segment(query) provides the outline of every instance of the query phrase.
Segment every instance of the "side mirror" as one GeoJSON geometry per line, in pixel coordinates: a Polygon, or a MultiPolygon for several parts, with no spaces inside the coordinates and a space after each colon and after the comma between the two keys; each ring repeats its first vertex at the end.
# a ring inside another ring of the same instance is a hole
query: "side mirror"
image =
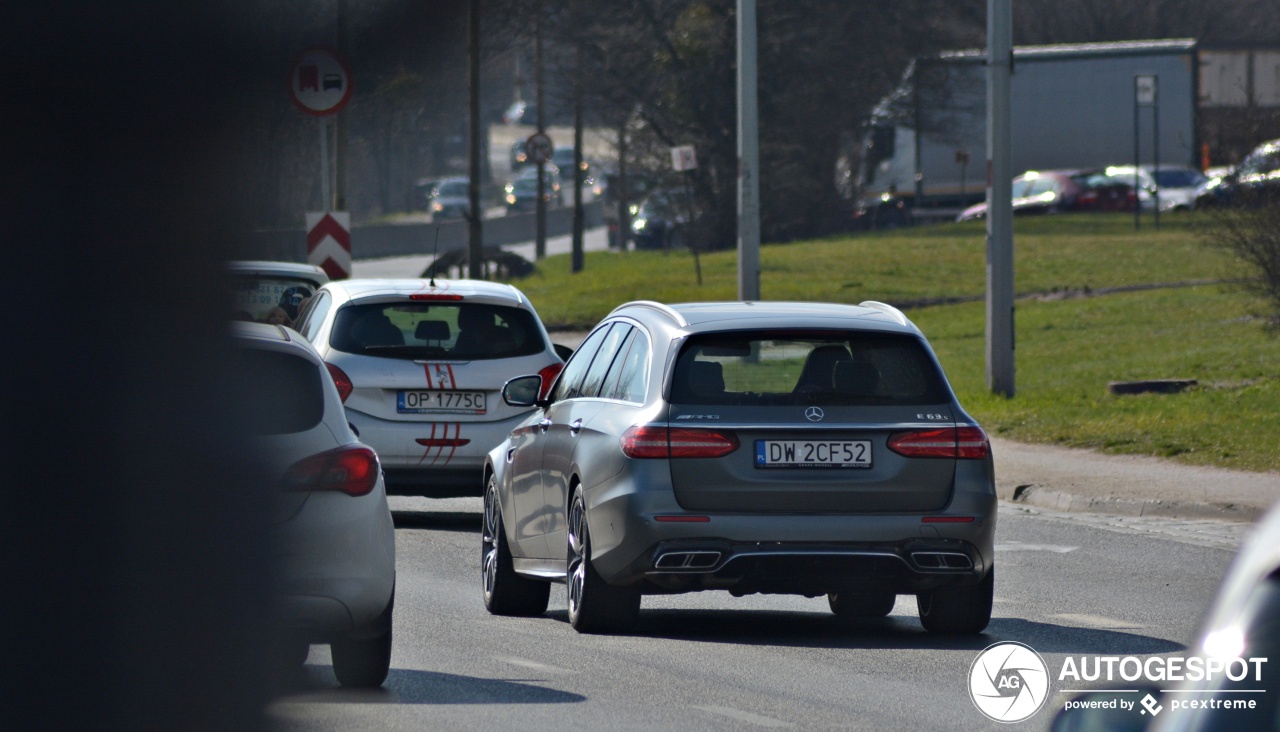
{"type": "Polygon", "coordinates": [[[534,374],[514,378],[506,382],[502,390],[502,397],[505,403],[511,406],[520,407],[545,406],[545,402],[540,403],[539,396],[542,384],[542,379],[541,375],[534,374]]]}
{"type": "Polygon", "coordinates": [[[574,352],[574,349],[562,344],[553,344],[553,348],[558,357],[560,357],[563,361],[567,362],[574,352]]]}
{"type": "Polygon", "coordinates": [[[1160,703],[1160,689],[1153,687],[1139,687],[1135,690],[1092,691],[1077,695],[1068,700],[1062,710],[1054,718],[1049,729],[1053,732],[1140,732],[1148,729],[1162,709],[1160,703]]]}

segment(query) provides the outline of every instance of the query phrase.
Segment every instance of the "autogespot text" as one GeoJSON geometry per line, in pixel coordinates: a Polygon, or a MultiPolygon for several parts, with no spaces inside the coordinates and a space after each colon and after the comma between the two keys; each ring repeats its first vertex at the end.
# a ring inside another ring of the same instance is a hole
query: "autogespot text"
{"type": "Polygon", "coordinates": [[[1109,656],[1091,657],[1083,656],[1078,658],[1068,657],[1064,660],[1058,681],[1135,681],[1139,680],[1180,682],[1185,681],[1213,681],[1224,675],[1232,681],[1242,681],[1251,677],[1255,681],[1261,681],[1262,665],[1268,662],[1266,658],[1251,658],[1151,657],[1144,659],[1131,656],[1109,656]]]}

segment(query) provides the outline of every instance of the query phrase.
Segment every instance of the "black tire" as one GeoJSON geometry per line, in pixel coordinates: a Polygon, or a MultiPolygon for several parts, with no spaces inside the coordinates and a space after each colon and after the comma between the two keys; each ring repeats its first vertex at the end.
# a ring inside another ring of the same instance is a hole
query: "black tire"
{"type": "Polygon", "coordinates": [[[527,578],[515,573],[512,557],[503,526],[497,493],[497,484],[495,475],[489,475],[484,496],[484,512],[482,532],[482,590],[485,607],[491,614],[507,616],[531,617],[544,614],[549,604],[550,583],[527,578]]]}
{"type": "Polygon", "coordinates": [[[568,517],[568,552],[566,577],[569,620],[572,627],[580,633],[611,633],[624,632],[634,627],[638,619],[641,602],[640,592],[632,588],[618,587],[607,584],[594,568],[590,559],[591,545],[583,495],[580,487],[574,494],[568,517]]]}
{"type": "Polygon", "coordinates": [[[376,688],[381,686],[389,673],[392,648],[392,631],[391,620],[394,604],[394,588],[391,599],[377,622],[377,626],[385,629],[380,635],[367,639],[350,639],[330,644],[334,674],[341,685],[350,688],[376,688]]]}
{"type": "Polygon", "coordinates": [[[917,604],[921,623],[927,631],[938,633],[975,634],[984,630],[990,622],[993,601],[994,579],[994,567],[992,567],[985,578],[977,585],[944,587],[917,595],[917,604]]]}
{"type": "Polygon", "coordinates": [[[865,593],[843,592],[828,594],[828,600],[831,611],[838,617],[847,618],[881,618],[887,616],[893,609],[897,599],[895,594],[890,592],[869,592],[865,593]]]}

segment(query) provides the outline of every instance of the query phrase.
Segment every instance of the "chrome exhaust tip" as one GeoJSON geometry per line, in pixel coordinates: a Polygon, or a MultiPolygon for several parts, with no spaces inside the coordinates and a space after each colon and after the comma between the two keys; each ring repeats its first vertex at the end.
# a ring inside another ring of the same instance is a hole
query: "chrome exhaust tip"
{"type": "Polygon", "coordinates": [[[658,557],[655,563],[655,568],[663,570],[697,570],[708,569],[715,566],[720,561],[721,551],[676,551],[664,553],[658,557]]]}

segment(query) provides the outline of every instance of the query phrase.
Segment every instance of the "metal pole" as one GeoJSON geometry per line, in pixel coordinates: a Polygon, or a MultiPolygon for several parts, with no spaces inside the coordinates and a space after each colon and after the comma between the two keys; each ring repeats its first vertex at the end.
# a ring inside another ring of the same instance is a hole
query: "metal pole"
{"type": "MultiPolygon", "coordinates": [[[[1141,76],[1135,76],[1135,87],[1133,113],[1134,147],[1134,189],[1136,199],[1141,189],[1138,168],[1140,164],[1140,101],[1138,88],[1141,82],[1141,76]]],[[[1135,203],[1134,221],[1135,231],[1140,230],[1141,225],[1140,212],[1140,198],[1135,203]]]]}
{"type": "Polygon", "coordinates": [[[1154,77],[1156,85],[1153,91],[1153,105],[1153,177],[1155,184],[1155,188],[1153,192],[1154,202],[1154,223],[1157,231],[1160,227],[1159,171],[1160,156],[1159,151],[1159,117],[1158,84],[1158,76],[1154,77]]]}
{"type": "Polygon", "coordinates": [[[759,264],[760,234],[758,169],[759,160],[758,135],[756,24],[756,0],[738,0],[737,8],[738,74],[738,144],[739,166],[738,207],[738,296],[742,301],[760,300],[759,264]]]}
{"type": "Polygon", "coordinates": [[[483,278],[483,210],[481,202],[481,182],[483,177],[481,167],[480,62],[480,32],[481,0],[470,0],[469,27],[469,82],[470,98],[469,143],[469,217],[468,277],[478,279],[483,278]]]}
{"type": "Polygon", "coordinates": [[[584,270],[584,244],[583,239],[584,231],[582,190],[583,184],[583,123],[582,44],[578,43],[575,53],[576,74],[574,96],[574,170],[573,183],[574,187],[571,250],[571,272],[576,273],[584,270]]]}
{"type": "Polygon", "coordinates": [[[1013,65],[1011,0],[988,0],[988,109],[987,252],[986,349],[987,383],[992,392],[1011,398],[1015,394],[1014,329],[1014,282],[1013,259],[1011,127],[1010,104],[1010,80],[1013,65]]]}
{"type": "Polygon", "coordinates": [[[619,126],[618,151],[618,171],[616,180],[609,183],[611,190],[614,183],[618,186],[616,192],[618,227],[617,244],[620,251],[625,251],[628,247],[630,227],[630,197],[628,192],[627,169],[627,123],[625,119],[619,126]]]}
{"type": "MultiPolygon", "coordinates": [[[[537,132],[541,135],[545,134],[543,46],[542,39],[543,5],[542,0],[538,0],[535,6],[535,82],[536,118],[537,132]]],[[[535,260],[541,261],[546,255],[547,217],[545,194],[545,161],[539,160],[535,162],[537,173],[535,212],[535,260]]]]}
{"type": "MultiPolygon", "coordinates": [[[[347,151],[349,135],[349,105],[344,105],[337,115],[335,125],[334,156],[334,210],[347,211],[347,196],[348,180],[347,151]]],[[[342,58],[348,58],[348,21],[347,0],[338,0],[338,13],[336,33],[337,37],[337,50],[342,58]]],[[[348,78],[349,84],[354,82],[348,78]]]]}
{"type": "Polygon", "coordinates": [[[328,142],[329,126],[327,118],[320,118],[317,123],[320,134],[320,172],[322,203],[323,211],[334,211],[333,200],[330,185],[330,159],[328,151],[328,142]]]}

